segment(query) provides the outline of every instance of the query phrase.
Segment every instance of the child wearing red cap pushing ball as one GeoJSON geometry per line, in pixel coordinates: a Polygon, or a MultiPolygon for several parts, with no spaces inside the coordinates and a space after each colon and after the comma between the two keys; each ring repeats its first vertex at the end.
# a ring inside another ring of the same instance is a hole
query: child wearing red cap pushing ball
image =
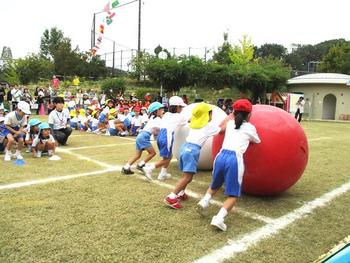
{"type": "Polygon", "coordinates": [[[257,133],[255,126],[248,122],[252,111],[252,104],[246,99],[238,99],[233,105],[234,115],[235,119],[227,121],[225,136],[221,150],[216,157],[214,163],[212,182],[204,197],[200,201],[197,205],[197,211],[202,215],[207,215],[209,203],[211,199],[225,182],[225,194],[227,197],[222,207],[219,211],[217,215],[212,218],[211,225],[225,232],[227,227],[224,222],[224,218],[237,202],[237,200],[241,193],[241,186],[244,170],[243,155],[248,147],[250,142],[256,143],[260,143],[260,139],[257,133]]]}

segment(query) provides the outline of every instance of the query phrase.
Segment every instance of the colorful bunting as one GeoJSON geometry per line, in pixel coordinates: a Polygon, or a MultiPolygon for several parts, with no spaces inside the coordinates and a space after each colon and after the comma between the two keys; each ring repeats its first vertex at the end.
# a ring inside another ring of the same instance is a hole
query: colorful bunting
{"type": "Polygon", "coordinates": [[[92,56],[96,56],[98,48],[99,50],[102,43],[103,38],[105,29],[105,24],[109,26],[113,21],[113,19],[111,19],[115,16],[115,12],[112,13],[110,10],[116,8],[119,4],[118,0],[113,0],[111,6],[109,1],[102,10],[108,14],[102,21],[102,22],[99,27],[98,31],[99,33],[96,44],[95,45],[91,50],[90,52],[92,56]]]}

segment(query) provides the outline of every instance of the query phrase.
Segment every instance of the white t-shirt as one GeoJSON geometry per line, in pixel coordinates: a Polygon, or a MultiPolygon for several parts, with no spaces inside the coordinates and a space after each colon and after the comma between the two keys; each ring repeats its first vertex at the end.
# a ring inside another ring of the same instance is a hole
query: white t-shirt
{"type": "Polygon", "coordinates": [[[40,142],[44,144],[48,143],[46,142],[50,142],[54,143],[55,141],[54,137],[53,137],[50,133],[49,138],[45,139],[40,139],[39,136],[36,136],[33,141],[32,143],[32,147],[36,147],[40,142]]]}
{"type": "Polygon", "coordinates": [[[162,121],[161,128],[166,128],[168,134],[172,134],[178,126],[180,126],[184,125],[188,122],[184,115],[182,115],[178,113],[174,113],[166,112],[163,116],[162,121]]]}
{"type": "Polygon", "coordinates": [[[240,128],[239,129],[235,129],[235,124],[234,120],[231,120],[227,122],[227,123],[224,141],[223,142],[222,149],[224,149],[234,151],[238,154],[242,156],[248,147],[250,142],[259,143],[260,143],[260,139],[257,133],[255,126],[248,122],[243,122],[240,128]]]}
{"type": "Polygon", "coordinates": [[[88,118],[86,116],[78,115],[78,121],[82,124],[86,124],[84,123],[88,122],[88,118]]]}
{"type": "Polygon", "coordinates": [[[97,127],[99,122],[98,119],[94,118],[91,118],[91,126],[93,127],[97,127]]]}
{"type": "Polygon", "coordinates": [[[123,114],[119,114],[118,112],[117,119],[118,120],[121,122],[125,122],[123,121],[128,117],[123,114]]]}
{"type": "Polygon", "coordinates": [[[149,120],[149,118],[147,114],[146,113],[142,115],[142,119],[141,120],[142,124],[146,124],[149,120]]]}
{"type": "Polygon", "coordinates": [[[305,102],[303,99],[302,101],[298,101],[296,104],[300,112],[300,113],[304,113],[304,108],[305,102]]]}
{"type": "Polygon", "coordinates": [[[108,115],[109,111],[110,110],[108,106],[107,106],[102,110],[101,114],[102,116],[102,114],[106,116],[108,115]]]}
{"type": "Polygon", "coordinates": [[[136,127],[140,127],[142,124],[142,117],[143,116],[140,115],[132,117],[131,122],[131,124],[135,126],[136,127]]]}
{"type": "Polygon", "coordinates": [[[9,113],[5,116],[5,122],[4,120],[5,125],[8,125],[13,128],[18,127],[25,127],[23,126],[27,125],[27,119],[25,115],[21,118],[19,116],[17,112],[18,111],[13,111],[9,113]]]}
{"type": "Polygon", "coordinates": [[[68,109],[64,108],[61,112],[58,112],[56,109],[52,111],[49,115],[48,122],[49,124],[53,124],[53,129],[56,130],[63,129],[67,127],[67,122],[69,118],[70,118],[68,109]]]}
{"type": "Polygon", "coordinates": [[[190,129],[189,133],[186,139],[186,142],[195,144],[200,146],[201,147],[202,147],[208,138],[215,135],[219,133],[221,129],[220,127],[216,126],[209,122],[207,125],[202,128],[198,129],[190,129]]]}
{"type": "Polygon", "coordinates": [[[156,134],[158,133],[161,126],[161,118],[158,117],[154,118],[150,117],[152,118],[150,119],[142,130],[148,132],[152,134],[156,134]]]}

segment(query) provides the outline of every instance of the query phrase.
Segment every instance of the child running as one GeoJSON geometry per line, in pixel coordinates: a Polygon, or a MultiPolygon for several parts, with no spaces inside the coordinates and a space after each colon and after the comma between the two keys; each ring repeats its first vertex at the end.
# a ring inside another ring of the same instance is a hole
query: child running
{"type": "Polygon", "coordinates": [[[47,152],[50,157],[54,155],[56,146],[55,140],[53,136],[51,134],[51,129],[48,123],[44,122],[39,125],[39,131],[38,135],[33,141],[32,146],[32,150],[33,156],[39,158],[41,157],[43,152],[47,152]]]}
{"type": "Polygon", "coordinates": [[[172,150],[174,139],[174,133],[175,129],[179,126],[186,125],[187,121],[184,115],[179,115],[183,108],[183,107],[188,106],[183,102],[182,97],[174,96],[169,99],[169,112],[165,113],[162,119],[161,127],[159,135],[157,137],[157,143],[160,155],[163,159],[155,164],[151,164],[143,167],[143,171],[148,180],[152,180],[152,171],[156,168],[162,168],[158,176],[158,180],[163,180],[168,179],[172,176],[166,172],[172,157],[172,150]]]}
{"type": "Polygon", "coordinates": [[[183,173],[183,177],[178,182],[175,187],[174,191],[169,194],[164,200],[167,205],[174,209],[178,209],[182,208],[180,201],[189,199],[185,191],[186,187],[192,180],[197,171],[198,162],[201,148],[209,137],[213,136],[219,133],[221,129],[210,122],[212,118],[212,106],[205,103],[200,103],[193,108],[190,124],[190,130],[185,143],[182,145],[180,150],[179,167],[183,173]]]}
{"type": "Polygon", "coordinates": [[[197,206],[197,211],[202,215],[207,215],[209,203],[211,199],[221,187],[225,183],[225,191],[224,193],[227,197],[222,207],[219,211],[217,215],[212,218],[211,225],[223,231],[226,231],[227,227],[224,222],[224,218],[237,202],[237,200],[241,193],[241,185],[244,172],[244,168],[243,155],[248,147],[250,142],[256,143],[260,143],[260,139],[257,133],[255,126],[248,122],[249,120],[252,109],[252,104],[246,99],[238,99],[233,105],[235,120],[231,120],[227,122],[225,136],[221,150],[214,160],[213,176],[211,184],[205,195],[200,201],[197,206]]]}
{"type": "Polygon", "coordinates": [[[122,169],[122,174],[135,174],[130,168],[132,164],[138,160],[141,156],[143,151],[145,150],[149,153],[144,160],[137,164],[137,169],[142,170],[146,163],[152,159],[156,154],[154,149],[150,141],[151,135],[156,136],[159,132],[160,127],[161,123],[161,118],[164,112],[162,104],[158,102],[154,102],[150,105],[149,110],[150,118],[146,125],[141,131],[138,135],[136,139],[136,152],[134,156],[127,163],[122,169]]]}

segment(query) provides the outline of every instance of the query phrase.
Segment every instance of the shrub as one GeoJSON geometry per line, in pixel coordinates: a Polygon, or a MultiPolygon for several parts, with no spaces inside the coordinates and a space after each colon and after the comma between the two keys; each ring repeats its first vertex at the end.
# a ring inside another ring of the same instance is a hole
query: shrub
{"type": "Polygon", "coordinates": [[[106,94],[111,97],[115,97],[119,92],[124,93],[126,87],[125,80],[124,78],[111,78],[104,80],[101,84],[101,90],[106,94]]]}

